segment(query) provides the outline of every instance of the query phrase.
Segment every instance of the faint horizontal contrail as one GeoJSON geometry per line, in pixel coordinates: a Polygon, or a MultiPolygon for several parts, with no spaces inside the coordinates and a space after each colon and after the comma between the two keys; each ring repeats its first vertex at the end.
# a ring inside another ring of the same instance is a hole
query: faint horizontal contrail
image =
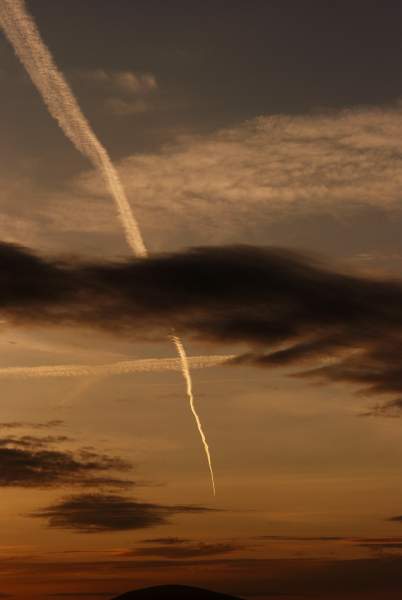
{"type": "MultiPolygon", "coordinates": [[[[0,379],[27,378],[49,378],[72,377],[80,377],[104,375],[118,375],[134,373],[139,373],[171,371],[182,371],[182,362],[180,358],[150,358],[122,361],[113,363],[98,365],[73,365],[73,364],[50,366],[22,367],[10,367],[0,368],[0,379]]],[[[200,369],[216,367],[224,364],[235,357],[231,355],[214,355],[210,356],[199,356],[187,357],[187,361],[192,369],[200,369]]]]}

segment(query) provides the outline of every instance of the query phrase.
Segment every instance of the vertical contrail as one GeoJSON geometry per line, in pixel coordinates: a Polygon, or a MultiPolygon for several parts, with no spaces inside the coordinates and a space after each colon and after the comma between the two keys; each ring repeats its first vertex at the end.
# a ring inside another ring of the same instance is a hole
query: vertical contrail
{"type": "Polygon", "coordinates": [[[186,382],[187,394],[189,399],[190,407],[197,425],[198,430],[202,441],[207,459],[210,472],[213,494],[216,495],[215,487],[214,476],[209,448],[202,426],[200,419],[195,408],[192,387],[192,381],[187,356],[181,340],[177,336],[173,335],[171,338],[177,349],[181,361],[183,374],[186,382]]]}
{"type": "MultiPolygon", "coordinates": [[[[58,69],[50,52],[44,42],[32,17],[28,14],[24,0],[0,0],[0,25],[30,77],[43,99],[52,117],[56,120],[66,136],[80,152],[86,156],[102,176],[107,187],[115,202],[128,244],[135,255],[144,257],[148,255],[138,224],[133,215],[122,184],[107,152],[96,136],[87,120],[83,114],[75,97],[62,73],[58,69]]],[[[203,442],[211,474],[213,490],[215,495],[215,488],[209,450],[195,406],[192,392],[191,377],[186,354],[182,343],[178,337],[172,336],[181,360],[182,372],[186,382],[191,409],[203,442]]]]}

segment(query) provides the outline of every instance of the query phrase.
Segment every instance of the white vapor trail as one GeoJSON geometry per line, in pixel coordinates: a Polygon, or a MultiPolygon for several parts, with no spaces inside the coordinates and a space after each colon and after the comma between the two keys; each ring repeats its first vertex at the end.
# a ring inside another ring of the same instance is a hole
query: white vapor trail
{"type": "MultiPolygon", "coordinates": [[[[43,378],[86,377],[90,377],[102,375],[118,375],[134,373],[141,373],[171,371],[182,371],[182,357],[178,358],[142,359],[131,360],[99,365],[77,365],[71,364],[51,366],[19,367],[8,367],[0,368],[0,379],[43,378]]],[[[193,369],[199,369],[210,368],[222,365],[235,357],[230,355],[224,355],[198,356],[188,357],[184,355],[189,367],[193,369]]],[[[191,394],[191,380],[187,380],[191,394]]]]}
{"type": "Polygon", "coordinates": [[[192,413],[196,422],[197,426],[204,448],[207,459],[210,472],[213,494],[216,495],[214,476],[211,459],[209,448],[203,429],[202,424],[195,408],[192,387],[192,382],[189,365],[189,361],[180,338],[176,336],[172,336],[172,340],[176,347],[181,360],[182,368],[186,383],[187,393],[189,400],[192,413]]]}
{"type": "Polygon", "coordinates": [[[0,0],[0,24],[16,53],[42,97],[51,115],[57,122],[67,137],[80,152],[87,157],[102,176],[109,191],[115,201],[128,244],[135,254],[141,256],[147,256],[147,251],[139,227],[132,213],[123,187],[116,170],[111,161],[106,150],[96,136],[87,120],[83,114],[68,84],[63,75],[58,69],[50,53],[41,37],[33,18],[27,13],[24,0],[0,0]]]}
{"type": "MultiPolygon", "coordinates": [[[[51,115],[57,122],[67,137],[80,152],[87,157],[102,176],[109,191],[114,199],[127,242],[135,255],[144,257],[148,255],[138,224],[133,214],[117,172],[105,148],[99,141],[86,118],[83,114],[77,101],[65,78],[56,65],[40,34],[33,18],[28,14],[24,0],[0,0],[0,25],[15,51],[42,97],[51,115]]],[[[189,367],[183,343],[174,335],[173,340],[180,357],[181,369],[186,383],[190,406],[203,442],[211,474],[213,490],[215,495],[215,487],[209,450],[199,417],[194,405],[189,367]]]]}

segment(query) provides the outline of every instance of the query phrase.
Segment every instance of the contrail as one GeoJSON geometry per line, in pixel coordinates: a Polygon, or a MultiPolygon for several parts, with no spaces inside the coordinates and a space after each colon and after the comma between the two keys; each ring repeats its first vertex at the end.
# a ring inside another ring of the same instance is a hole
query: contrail
{"type": "Polygon", "coordinates": [[[212,488],[214,496],[216,495],[214,476],[211,459],[209,448],[203,429],[201,421],[195,408],[192,387],[192,382],[189,365],[189,361],[180,338],[173,335],[172,340],[176,347],[181,360],[183,374],[185,378],[190,407],[197,425],[198,430],[202,441],[207,459],[211,477],[212,488]]]}
{"type": "MultiPolygon", "coordinates": [[[[28,13],[24,0],[0,0],[0,24],[19,58],[42,97],[51,115],[57,122],[67,137],[80,152],[85,155],[100,173],[115,202],[128,245],[136,256],[146,257],[148,253],[137,222],[133,214],[118,174],[106,150],[100,142],[83,114],[77,101],[65,78],[56,65],[41,36],[34,20],[28,13]]],[[[215,494],[210,455],[191,391],[191,377],[184,348],[178,337],[174,336],[174,342],[180,356],[183,376],[186,382],[191,409],[203,441],[211,473],[213,489],[215,494]]]]}
{"type": "Polygon", "coordinates": [[[147,256],[147,251],[138,225],[132,213],[123,187],[116,170],[111,161],[106,150],[99,141],[81,110],[64,76],[58,69],[50,53],[41,37],[33,18],[27,12],[24,0],[0,0],[0,24],[16,53],[42,97],[51,115],[57,122],[67,137],[80,152],[86,156],[103,177],[104,181],[116,204],[127,242],[135,254],[141,256],[147,256]]]}
{"type": "MultiPolygon", "coordinates": [[[[120,375],[134,373],[142,373],[172,371],[182,371],[182,357],[178,358],[142,359],[131,360],[99,365],[76,365],[72,364],[49,366],[21,367],[8,367],[0,368],[0,379],[43,378],[86,377],[90,377],[102,375],[120,375]]],[[[188,357],[184,354],[185,359],[191,369],[199,369],[210,368],[225,364],[235,357],[234,356],[217,355],[188,357]]],[[[191,395],[191,379],[186,379],[189,389],[191,395]]]]}

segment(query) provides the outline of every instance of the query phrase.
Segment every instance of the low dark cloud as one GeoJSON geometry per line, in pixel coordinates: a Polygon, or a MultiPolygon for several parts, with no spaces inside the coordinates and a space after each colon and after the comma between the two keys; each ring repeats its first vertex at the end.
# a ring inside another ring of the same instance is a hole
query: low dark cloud
{"type": "Polygon", "coordinates": [[[391,516],[387,521],[394,522],[402,523],[402,515],[398,515],[394,516],[391,516]]]}
{"type": "Polygon", "coordinates": [[[240,550],[244,550],[244,546],[238,544],[223,542],[210,543],[198,541],[184,541],[180,540],[175,543],[171,541],[167,542],[148,546],[147,547],[134,549],[126,552],[126,556],[155,557],[178,559],[183,558],[183,559],[196,557],[200,558],[203,557],[219,555],[231,553],[240,550]]]}
{"type": "Polygon", "coordinates": [[[384,402],[377,403],[366,411],[360,414],[360,416],[365,417],[382,417],[399,418],[402,414],[402,398],[397,398],[392,400],[384,402]]]}
{"type": "Polygon", "coordinates": [[[223,557],[181,560],[167,559],[129,559],[125,557],[102,560],[59,561],[37,557],[33,559],[18,559],[12,563],[5,561],[0,566],[1,579],[6,583],[29,575],[30,584],[42,586],[44,580],[53,584],[55,589],[71,589],[71,582],[75,580],[87,590],[104,590],[108,587],[133,589],[133,579],[153,581],[169,581],[169,576],[173,573],[175,578],[185,584],[221,589],[239,596],[275,595],[315,598],[361,598],[373,600],[380,598],[399,598],[402,587],[402,556],[376,556],[370,558],[345,560],[328,558],[314,559],[295,558],[289,559],[239,558],[223,557]]]}
{"type": "Polygon", "coordinates": [[[0,429],[29,429],[36,430],[51,429],[62,426],[65,423],[61,420],[51,420],[44,422],[28,422],[18,421],[4,422],[0,422],[0,429]]]}
{"type": "Polygon", "coordinates": [[[50,598],[81,598],[85,597],[94,598],[106,597],[110,599],[114,595],[110,592],[60,592],[47,595],[50,598]]]}
{"type": "Polygon", "coordinates": [[[68,440],[65,436],[47,436],[43,437],[35,436],[8,436],[0,439],[0,487],[14,487],[37,488],[58,487],[67,485],[78,485],[84,487],[102,487],[126,488],[133,485],[132,481],[115,477],[114,471],[129,471],[130,465],[125,461],[119,458],[84,450],[72,451],[61,449],[56,449],[51,445],[68,440]]]}
{"type": "Polygon", "coordinates": [[[70,441],[70,438],[66,436],[42,436],[25,435],[21,436],[14,436],[0,437],[0,447],[6,447],[11,445],[23,448],[45,448],[51,444],[60,443],[70,441]]]}
{"type": "MultiPolygon", "coordinates": [[[[173,327],[178,333],[217,343],[247,346],[248,350],[233,360],[231,364],[252,365],[268,368],[281,367],[302,368],[296,376],[327,381],[349,382],[372,394],[402,394],[402,281],[353,275],[332,270],[318,262],[285,250],[244,246],[198,248],[179,253],[156,255],[146,259],[134,259],[121,262],[84,264],[78,261],[56,261],[41,258],[24,249],[1,243],[0,248],[1,317],[19,324],[57,324],[99,327],[117,333],[156,339],[169,334],[173,327]]],[[[372,414],[402,413],[399,399],[378,408],[372,414]]]]}
{"type": "Polygon", "coordinates": [[[328,542],[351,540],[347,537],[335,536],[331,536],[301,537],[274,535],[262,535],[255,538],[255,539],[271,541],[281,541],[304,542],[328,542]]]}
{"type": "Polygon", "coordinates": [[[84,533],[96,533],[143,529],[170,523],[170,518],[176,514],[203,513],[214,510],[205,507],[178,505],[169,506],[138,501],[127,497],[115,494],[108,494],[94,493],[75,495],[71,496],[43,509],[34,512],[31,516],[41,518],[46,518],[50,528],[69,529],[84,533]]]}
{"type": "Polygon", "coordinates": [[[359,546],[372,551],[381,553],[388,552],[402,552],[402,542],[384,542],[372,543],[362,543],[358,544],[359,546]]]}
{"type": "Polygon", "coordinates": [[[149,538],[140,540],[141,543],[146,544],[156,544],[171,545],[182,544],[192,541],[187,539],[176,537],[164,537],[162,538],[149,538]]]}

